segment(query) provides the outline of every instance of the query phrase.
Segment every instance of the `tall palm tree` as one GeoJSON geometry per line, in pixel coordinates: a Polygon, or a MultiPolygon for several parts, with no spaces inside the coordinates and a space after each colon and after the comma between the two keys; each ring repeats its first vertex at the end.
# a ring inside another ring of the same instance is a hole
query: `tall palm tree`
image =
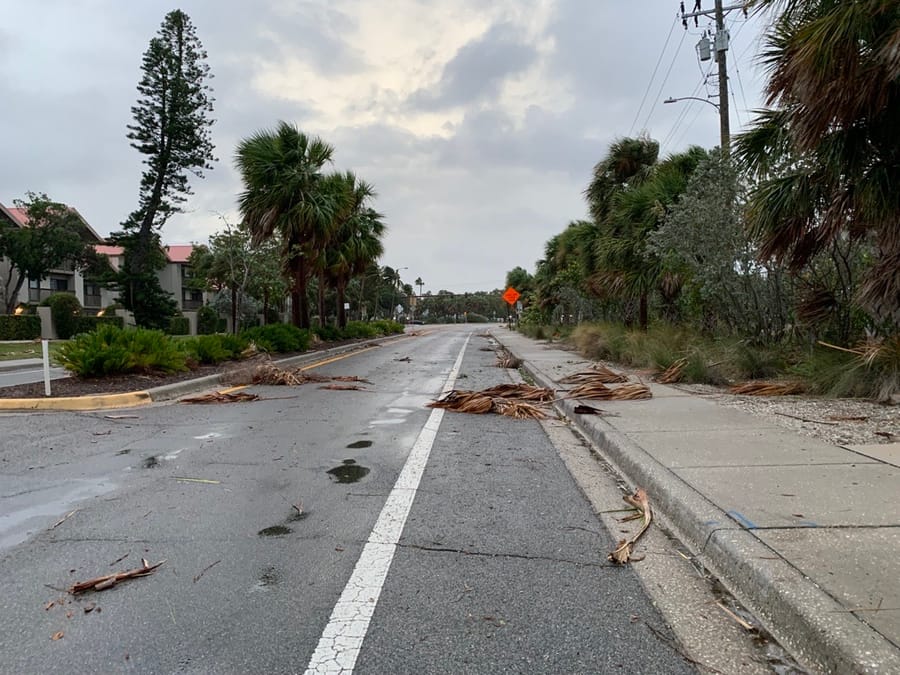
{"type": "Polygon", "coordinates": [[[236,164],[242,176],[245,190],[239,195],[239,208],[243,218],[257,244],[279,234],[284,244],[286,271],[291,279],[292,323],[305,329],[310,327],[307,287],[310,271],[310,260],[317,252],[315,247],[322,239],[334,217],[335,205],[331,195],[322,188],[322,167],[332,159],[333,147],[318,137],[309,137],[292,124],[281,121],[274,131],[262,130],[241,141],[236,152],[236,164]]]}
{"type": "Polygon", "coordinates": [[[749,197],[748,225],[761,242],[761,257],[787,262],[794,271],[801,270],[818,254],[846,237],[871,244],[873,261],[862,287],[860,301],[878,319],[900,323],[900,152],[896,125],[900,115],[900,11],[896,0],[858,0],[850,3],[831,0],[754,0],[758,10],[778,12],[766,36],[761,59],[769,74],[767,89],[769,110],[761,111],[753,128],[738,138],[735,157],[760,181],[749,197]]]}

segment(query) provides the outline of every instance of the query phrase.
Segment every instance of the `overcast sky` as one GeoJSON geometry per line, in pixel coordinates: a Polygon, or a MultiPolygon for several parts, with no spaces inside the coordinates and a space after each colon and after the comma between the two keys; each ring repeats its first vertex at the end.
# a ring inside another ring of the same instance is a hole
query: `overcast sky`
{"type": "MultiPolygon", "coordinates": [[[[0,202],[8,205],[31,189],[76,207],[102,236],[111,233],[136,206],[142,158],[124,137],[136,96],[142,54],[168,11],[179,7],[192,18],[214,76],[216,166],[204,180],[195,180],[185,213],[171,218],[161,233],[165,243],[203,242],[222,226],[218,213],[237,223],[236,196],[242,186],[232,160],[238,140],[283,118],[335,145],[334,170],[350,169],[375,186],[388,229],[382,263],[399,268],[406,284],[421,276],[427,290],[475,291],[502,287],[506,272],[519,264],[532,272],[547,239],[587,213],[582,194],[592,168],[615,138],[645,132],[661,142],[663,155],[694,145],[718,146],[718,120],[715,108],[700,102],[662,103],[669,96],[707,96],[694,47],[710,20],[686,31],[675,21],[678,3],[663,0],[193,0],[176,5],[149,0],[0,0],[0,149],[0,202]]],[[[733,132],[748,123],[748,109],[759,108],[764,75],[753,61],[759,46],[759,21],[734,11],[727,18],[732,40],[729,55],[733,132]]]]}

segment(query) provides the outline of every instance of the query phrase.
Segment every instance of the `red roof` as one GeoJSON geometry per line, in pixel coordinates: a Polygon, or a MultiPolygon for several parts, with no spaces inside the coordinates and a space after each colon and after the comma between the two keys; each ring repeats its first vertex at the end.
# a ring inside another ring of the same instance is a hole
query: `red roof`
{"type": "Polygon", "coordinates": [[[103,245],[95,245],[95,249],[97,253],[104,254],[110,256],[116,256],[124,254],[124,248],[119,246],[103,245]]]}
{"type": "Polygon", "coordinates": [[[165,246],[165,249],[169,262],[178,263],[187,263],[190,256],[194,249],[194,244],[189,244],[187,245],[169,245],[165,246]]]}
{"type": "Polygon", "coordinates": [[[23,227],[27,225],[29,219],[27,213],[25,209],[15,207],[11,207],[6,209],[18,222],[23,227]]]}

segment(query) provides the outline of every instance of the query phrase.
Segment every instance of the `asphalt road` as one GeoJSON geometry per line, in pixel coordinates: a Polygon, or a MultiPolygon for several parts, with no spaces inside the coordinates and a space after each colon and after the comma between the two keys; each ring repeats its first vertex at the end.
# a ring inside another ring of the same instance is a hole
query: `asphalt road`
{"type": "Polygon", "coordinates": [[[431,673],[692,672],[632,567],[612,567],[604,557],[614,544],[539,422],[431,411],[423,406],[456,376],[456,387],[476,389],[509,380],[476,327],[463,325],[405,338],[317,367],[315,373],[365,377],[367,391],[336,391],[309,384],[297,388],[254,387],[265,401],[229,405],[157,405],[132,411],[0,415],[0,672],[294,673],[303,671],[378,673],[431,673]],[[72,597],[65,590],[76,581],[139,566],[142,560],[165,563],[154,573],[105,591],[72,597]]]}
{"type": "MultiPolygon", "coordinates": [[[[12,386],[16,385],[43,381],[43,368],[27,368],[29,369],[14,370],[8,371],[0,370],[0,387],[12,386]]],[[[50,367],[50,374],[51,380],[58,379],[69,376],[68,371],[60,367],[50,367]]]]}

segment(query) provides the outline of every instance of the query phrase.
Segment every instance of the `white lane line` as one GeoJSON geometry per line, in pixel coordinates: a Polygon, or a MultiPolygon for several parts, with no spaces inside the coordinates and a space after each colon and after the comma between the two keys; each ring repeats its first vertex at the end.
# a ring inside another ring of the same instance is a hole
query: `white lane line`
{"type": "MultiPolygon", "coordinates": [[[[365,545],[358,561],[333,611],[307,667],[306,674],[335,673],[352,673],[407,518],[444,414],[444,409],[434,409],[420,433],[365,545]]],[[[451,389],[455,383],[471,334],[466,340],[445,383],[444,391],[451,389]]]]}

